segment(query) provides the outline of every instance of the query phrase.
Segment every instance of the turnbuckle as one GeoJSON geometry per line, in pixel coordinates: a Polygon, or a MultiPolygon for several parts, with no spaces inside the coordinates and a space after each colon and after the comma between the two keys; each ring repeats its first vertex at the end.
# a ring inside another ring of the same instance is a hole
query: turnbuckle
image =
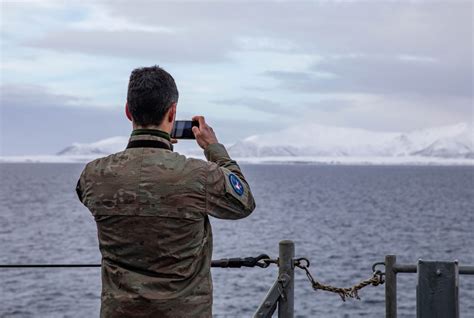
{"type": "Polygon", "coordinates": [[[269,256],[265,254],[262,254],[256,257],[236,258],[232,258],[216,260],[213,260],[211,264],[212,267],[230,268],[251,267],[258,267],[265,268],[269,266],[269,262],[270,260],[269,256]]]}

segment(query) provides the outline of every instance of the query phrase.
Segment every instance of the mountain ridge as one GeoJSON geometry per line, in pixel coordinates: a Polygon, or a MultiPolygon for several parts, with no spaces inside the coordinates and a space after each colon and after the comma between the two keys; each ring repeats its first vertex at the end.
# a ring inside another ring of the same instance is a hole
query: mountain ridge
{"type": "Polygon", "coordinates": [[[408,133],[386,132],[376,132],[354,128],[348,128],[317,125],[306,125],[289,127],[278,133],[270,133],[251,136],[236,143],[229,148],[229,152],[236,157],[262,157],[285,156],[305,157],[309,156],[324,157],[357,157],[392,157],[415,156],[446,158],[474,158],[474,148],[473,143],[474,135],[472,127],[466,123],[461,123],[454,125],[413,131],[408,133]],[[299,131],[306,131],[305,135],[296,137],[299,131]]]}
{"type": "MultiPolygon", "coordinates": [[[[267,162],[299,162],[363,164],[375,163],[379,164],[428,164],[433,163],[438,164],[474,164],[474,133],[472,125],[464,123],[454,125],[415,130],[410,132],[379,132],[356,128],[350,128],[310,124],[288,127],[279,131],[250,136],[227,147],[232,157],[242,162],[252,162],[256,163],[267,162]]],[[[116,136],[89,143],[74,143],[53,155],[35,156],[2,157],[0,161],[15,161],[82,162],[125,150],[129,137],[124,136],[116,136]]],[[[180,141],[175,147],[176,151],[190,157],[204,158],[201,150],[193,141],[180,141]]]]}

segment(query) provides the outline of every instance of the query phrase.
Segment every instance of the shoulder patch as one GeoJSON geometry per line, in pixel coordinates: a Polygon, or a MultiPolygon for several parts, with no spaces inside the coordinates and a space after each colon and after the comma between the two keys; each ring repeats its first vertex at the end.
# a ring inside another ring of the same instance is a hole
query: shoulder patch
{"type": "Polygon", "coordinates": [[[234,174],[231,173],[228,175],[229,181],[235,193],[239,195],[240,196],[242,196],[244,192],[244,187],[242,183],[238,177],[234,174]]]}

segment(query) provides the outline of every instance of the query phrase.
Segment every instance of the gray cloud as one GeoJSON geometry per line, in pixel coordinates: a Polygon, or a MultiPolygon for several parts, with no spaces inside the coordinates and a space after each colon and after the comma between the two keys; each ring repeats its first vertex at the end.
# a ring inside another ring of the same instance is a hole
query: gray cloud
{"type": "Polygon", "coordinates": [[[270,71],[263,74],[272,78],[277,79],[280,83],[279,87],[299,92],[322,93],[334,92],[343,93],[397,94],[396,95],[416,94],[430,96],[437,96],[441,95],[471,97],[473,93],[473,67],[469,64],[459,69],[443,61],[408,61],[393,57],[369,56],[365,55],[347,58],[329,58],[315,65],[306,72],[290,72],[270,71]],[[330,74],[333,76],[320,76],[321,73],[330,74]]]}
{"type": "Polygon", "coordinates": [[[199,32],[189,31],[177,31],[177,33],[166,33],[146,31],[103,31],[70,30],[57,33],[52,33],[41,39],[29,42],[28,45],[40,48],[47,48],[65,52],[78,52],[96,55],[104,55],[128,58],[148,58],[163,62],[180,62],[185,61],[201,63],[214,63],[228,60],[226,52],[235,47],[230,38],[208,38],[199,32]]]}
{"type": "Polygon", "coordinates": [[[310,111],[333,112],[338,112],[353,107],[353,102],[346,99],[335,99],[337,98],[326,99],[322,101],[308,102],[301,102],[297,100],[293,103],[278,103],[266,98],[244,97],[234,98],[213,100],[212,102],[226,107],[239,107],[243,106],[250,109],[271,114],[283,115],[296,114],[300,115],[310,111]]]}
{"type": "MultiPolygon", "coordinates": [[[[321,123],[368,128],[401,130],[455,122],[459,120],[473,121],[472,99],[473,49],[473,5],[472,1],[436,2],[373,2],[280,2],[166,2],[139,0],[135,1],[101,1],[100,5],[86,2],[84,12],[91,7],[144,28],[93,29],[66,25],[61,29],[56,27],[48,32],[32,32],[24,36],[7,24],[4,30],[10,45],[19,37],[23,42],[9,53],[22,59],[26,52],[35,56],[35,48],[52,51],[134,59],[151,59],[159,63],[223,63],[204,67],[216,74],[230,72],[229,63],[245,63],[253,56],[266,57],[254,51],[282,52],[265,74],[265,81],[246,81],[245,93],[233,98],[227,89],[222,95],[200,96],[202,100],[222,96],[215,104],[238,106],[263,112],[248,122],[212,118],[223,133],[223,140],[234,141],[251,133],[262,132],[262,124],[270,128],[276,122],[286,125],[304,119],[321,123]],[[302,54],[324,59],[305,70],[292,71],[284,62],[300,58],[302,54]],[[323,95],[346,95],[312,103],[312,93],[323,95]],[[350,100],[352,94],[369,96],[370,107],[364,107],[365,100],[350,100]],[[269,77],[277,83],[276,88],[269,85],[269,77]],[[281,100],[294,100],[293,106],[286,104],[281,100]],[[283,116],[289,112],[305,116],[283,116]],[[246,53],[245,60],[239,60],[240,53],[246,53]],[[162,27],[169,31],[152,31],[162,27]]],[[[54,152],[74,141],[86,142],[114,135],[128,135],[130,125],[124,118],[122,108],[108,110],[77,107],[90,102],[74,96],[53,93],[40,86],[10,85],[2,87],[1,103],[2,119],[2,138],[8,152],[54,152]],[[15,138],[19,138],[26,147],[35,151],[20,149],[15,138]]],[[[58,16],[43,13],[43,22],[58,16]]],[[[20,15],[18,25],[30,23],[20,15]]],[[[28,6],[32,4],[15,2],[14,7],[28,6]]],[[[226,78],[231,87],[234,83],[233,78],[226,78]]],[[[249,76],[247,63],[243,75],[249,76]]],[[[196,73],[188,86],[195,84],[196,73]]]]}
{"type": "Polygon", "coordinates": [[[316,102],[306,103],[306,108],[315,111],[330,113],[342,112],[354,108],[354,102],[350,100],[341,98],[339,99],[335,98],[326,99],[321,101],[316,102]]]}
{"type": "Polygon", "coordinates": [[[69,95],[51,93],[44,87],[40,85],[24,84],[4,84],[0,86],[0,107],[3,108],[30,107],[34,107],[38,108],[47,107],[62,107],[73,104],[85,103],[89,100],[87,99],[69,95]]]}
{"type": "Polygon", "coordinates": [[[371,53],[375,47],[382,53],[392,53],[402,49],[411,54],[431,55],[437,52],[456,55],[451,49],[460,45],[469,48],[467,44],[459,43],[461,38],[468,40],[471,33],[472,3],[467,1],[463,2],[423,2],[419,3],[405,2],[355,2],[351,3],[317,2],[217,2],[171,3],[150,2],[145,0],[132,2],[124,1],[117,1],[106,3],[104,9],[113,15],[120,16],[136,23],[145,23],[150,25],[179,26],[202,31],[207,35],[231,37],[242,35],[249,35],[256,37],[284,38],[293,42],[300,48],[309,48],[330,52],[362,52],[369,48],[371,53]],[[459,38],[451,38],[455,35],[459,38]]]}
{"type": "MultiPolygon", "coordinates": [[[[128,136],[131,131],[131,124],[126,118],[122,107],[105,108],[89,107],[82,107],[80,103],[88,101],[74,96],[54,94],[43,86],[35,85],[9,84],[0,86],[0,155],[47,154],[54,154],[75,142],[87,143],[114,136],[128,136]]],[[[226,143],[233,142],[253,134],[261,133],[263,129],[274,129],[274,123],[250,119],[245,121],[228,118],[213,117],[211,113],[208,120],[217,133],[220,141],[226,143]]],[[[181,118],[190,118],[191,114],[180,112],[181,118]]]]}
{"type": "MultiPolygon", "coordinates": [[[[159,2],[143,1],[107,1],[93,6],[113,17],[121,18],[136,24],[174,29],[177,33],[157,33],[140,31],[86,32],[69,28],[28,43],[30,45],[62,51],[66,50],[89,53],[141,58],[151,56],[167,61],[194,62],[209,62],[225,60],[232,53],[239,50],[238,39],[243,37],[258,40],[270,39],[278,43],[291,43],[293,52],[313,54],[375,53],[384,55],[407,54],[432,57],[460,65],[470,64],[472,54],[472,2],[346,2],[340,3],[326,2],[159,2]]],[[[278,46],[264,46],[261,50],[278,50],[278,46]]]]}
{"type": "Polygon", "coordinates": [[[55,94],[40,85],[9,84],[0,86],[0,121],[1,125],[0,150],[0,155],[41,154],[53,154],[74,142],[90,142],[116,135],[128,135],[130,124],[125,117],[122,109],[113,108],[105,109],[78,106],[88,101],[75,96],[55,94]]]}
{"type": "MultiPolygon", "coordinates": [[[[265,74],[278,80],[281,86],[296,93],[363,93],[393,95],[457,96],[472,98],[473,75],[473,44],[472,15],[473,3],[469,1],[443,2],[297,2],[223,2],[154,2],[140,1],[126,1],[102,2],[91,7],[104,12],[111,17],[116,17],[137,25],[169,30],[161,32],[120,30],[114,31],[89,31],[70,28],[49,34],[36,40],[28,42],[30,46],[62,51],[133,58],[151,58],[159,62],[181,62],[209,63],[239,61],[231,54],[251,49],[253,44],[239,45],[239,38],[254,39],[256,48],[265,51],[278,51],[278,45],[262,46],[260,42],[270,39],[276,43],[291,43],[291,49],[280,49],[291,59],[293,53],[321,55],[324,60],[303,72],[280,72],[277,67],[265,74]],[[321,76],[321,73],[333,74],[333,77],[321,76]]],[[[249,107],[260,110],[279,112],[282,107],[263,105],[254,99],[249,107]]]]}
{"type": "Polygon", "coordinates": [[[220,99],[211,101],[213,103],[228,107],[235,107],[244,106],[251,109],[263,112],[272,113],[272,114],[277,113],[288,113],[288,107],[275,102],[268,99],[263,98],[249,97],[242,97],[238,98],[220,99]]]}
{"type": "MultiPolygon", "coordinates": [[[[133,58],[151,58],[159,62],[194,63],[239,62],[233,53],[251,49],[251,43],[241,47],[238,42],[240,38],[254,39],[259,50],[278,51],[274,46],[261,46],[259,41],[269,39],[277,43],[291,43],[291,49],[281,49],[291,59],[293,53],[322,55],[324,60],[303,72],[279,71],[278,67],[264,74],[277,80],[280,87],[297,94],[304,93],[359,93],[404,96],[422,95],[431,100],[440,96],[451,96],[472,98],[473,77],[472,2],[348,2],[339,3],[327,2],[259,2],[255,3],[229,2],[222,3],[210,2],[181,3],[138,1],[108,1],[93,6],[113,17],[121,18],[132,23],[171,30],[163,32],[119,30],[115,31],[66,29],[29,42],[30,46],[62,51],[133,58]],[[333,77],[321,76],[321,73],[333,74],[333,77]],[[400,60],[399,56],[412,57],[400,60]]],[[[242,105],[265,112],[283,113],[287,107],[254,99],[239,100],[242,105]]]]}

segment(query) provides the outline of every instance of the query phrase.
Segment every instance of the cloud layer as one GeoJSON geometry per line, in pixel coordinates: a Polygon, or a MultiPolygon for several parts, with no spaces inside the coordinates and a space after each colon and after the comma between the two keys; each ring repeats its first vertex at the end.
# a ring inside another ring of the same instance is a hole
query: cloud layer
{"type": "MultiPolygon", "coordinates": [[[[68,118],[78,109],[89,108],[91,113],[114,111],[121,118],[128,76],[133,67],[155,64],[162,65],[174,75],[181,93],[179,111],[182,115],[205,114],[222,130],[223,139],[231,141],[273,126],[285,126],[303,121],[380,130],[404,130],[452,124],[461,121],[474,121],[472,101],[473,89],[473,3],[469,1],[435,2],[365,2],[359,1],[267,2],[156,2],[142,1],[116,1],[74,2],[67,6],[60,2],[2,2],[2,113],[21,118],[20,107],[54,110],[68,118]],[[224,123],[230,123],[240,129],[228,130],[224,123]]],[[[15,135],[14,127],[3,114],[2,136],[15,135]]],[[[88,133],[100,135],[103,131],[92,127],[88,133]]],[[[81,136],[71,136],[68,142],[81,141],[81,136]]],[[[54,143],[59,150],[62,146],[59,141],[54,143]]]]}

